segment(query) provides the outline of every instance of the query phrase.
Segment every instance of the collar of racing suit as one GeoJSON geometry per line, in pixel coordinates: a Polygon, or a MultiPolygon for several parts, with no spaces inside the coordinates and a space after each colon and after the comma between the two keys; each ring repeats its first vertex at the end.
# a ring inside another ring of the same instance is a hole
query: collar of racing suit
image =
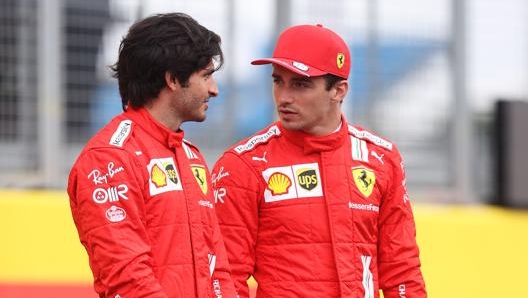
{"type": "Polygon", "coordinates": [[[170,130],[155,119],[150,114],[145,108],[141,108],[137,109],[127,109],[126,114],[138,125],[139,125],[145,129],[145,131],[149,132],[153,138],[166,145],[170,148],[174,148],[181,147],[182,141],[184,137],[184,131],[180,129],[175,132],[170,130]]]}
{"type": "Polygon", "coordinates": [[[343,116],[341,116],[341,126],[339,130],[328,135],[320,136],[311,135],[300,131],[287,130],[279,123],[280,130],[289,141],[299,147],[303,148],[303,153],[308,154],[325,151],[330,151],[343,145],[348,135],[348,126],[343,116]]]}

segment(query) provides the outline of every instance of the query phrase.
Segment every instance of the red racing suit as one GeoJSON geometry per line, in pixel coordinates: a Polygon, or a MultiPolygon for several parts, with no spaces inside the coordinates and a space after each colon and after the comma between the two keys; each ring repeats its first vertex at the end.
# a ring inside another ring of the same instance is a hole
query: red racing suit
{"type": "Polygon", "coordinates": [[[90,140],[80,154],[70,173],[68,187],[72,214],[81,242],[89,255],[89,262],[94,278],[94,288],[100,297],[141,298],[236,297],[225,250],[214,208],[211,181],[206,163],[197,148],[183,139],[183,131],[173,132],[161,125],[144,109],[135,110],[129,109],[116,117],[90,140]]]}
{"type": "Polygon", "coordinates": [[[293,297],[379,297],[382,288],[385,298],[402,298],[426,297],[426,290],[420,267],[419,251],[415,238],[415,224],[410,202],[406,190],[403,163],[397,148],[389,142],[359,127],[348,125],[344,118],[339,130],[327,136],[318,137],[286,130],[277,122],[237,144],[223,154],[214,166],[212,176],[217,212],[238,293],[242,297],[248,297],[247,279],[251,276],[258,282],[257,298],[272,297],[288,298],[293,297]]]}

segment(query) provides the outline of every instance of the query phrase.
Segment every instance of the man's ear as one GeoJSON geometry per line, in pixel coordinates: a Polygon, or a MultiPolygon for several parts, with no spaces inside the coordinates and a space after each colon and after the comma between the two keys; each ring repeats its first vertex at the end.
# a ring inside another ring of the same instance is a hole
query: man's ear
{"type": "Polygon", "coordinates": [[[172,90],[175,90],[181,87],[177,79],[168,71],[166,71],[165,74],[165,81],[168,88],[172,90]]]}
{"type": "Polygon", "coordinates": [[[337,101],[342,102],[345,97],[347,94],[349,85],[347,80],[341,80],[334,84],[334,85],[332,89],[332,99],[337,101]]]}

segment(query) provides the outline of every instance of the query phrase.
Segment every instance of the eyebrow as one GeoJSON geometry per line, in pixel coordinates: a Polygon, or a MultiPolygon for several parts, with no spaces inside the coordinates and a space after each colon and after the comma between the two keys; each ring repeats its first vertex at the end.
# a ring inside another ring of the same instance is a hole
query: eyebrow
{"type": "Polygon", "coordinates": [[[313,79],[309,77],[305,77],[302,76],[298,77],[292,78],[292,81],[303,82],[308,83],[312,83],[313,81],[313,79]]]}
{"type": "MultiPolygon", "coordinates": [[[[291,79],[292,81],[299,82],[311,83],[313,82],[313,78],[309,77],[301,76],[300,75],[297,77],[295,77],[291,79]]],[[[272,77],[275,78],[281,78],[281,76],[274,73],[272,73],[272,77]]]]}

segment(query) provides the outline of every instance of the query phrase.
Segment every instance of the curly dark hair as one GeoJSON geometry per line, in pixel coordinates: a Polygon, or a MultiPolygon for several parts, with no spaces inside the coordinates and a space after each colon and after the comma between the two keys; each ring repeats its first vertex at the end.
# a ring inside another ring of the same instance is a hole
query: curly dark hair
{"type": "Polygon", "coordinates": [[[214,60],[216,70],[223,66],[224,60],[223,54],[220,46],[221,40],[220,36],[201,25],[189,15],[182,13],[167,13],[154,15],[138,21],[131,26],[126,36],[122,39],[119,49],[119,56],[117,62],[110,67],[113,72],[113,77],[117,78],[124,111],[128,105],[134,108],[142,107],[149,101],[157,97],[162,88],[166,85],[165,76],[166,71],[184,87],[188,85],[189,77],[194,73],[205,68],[214,60]]]}

